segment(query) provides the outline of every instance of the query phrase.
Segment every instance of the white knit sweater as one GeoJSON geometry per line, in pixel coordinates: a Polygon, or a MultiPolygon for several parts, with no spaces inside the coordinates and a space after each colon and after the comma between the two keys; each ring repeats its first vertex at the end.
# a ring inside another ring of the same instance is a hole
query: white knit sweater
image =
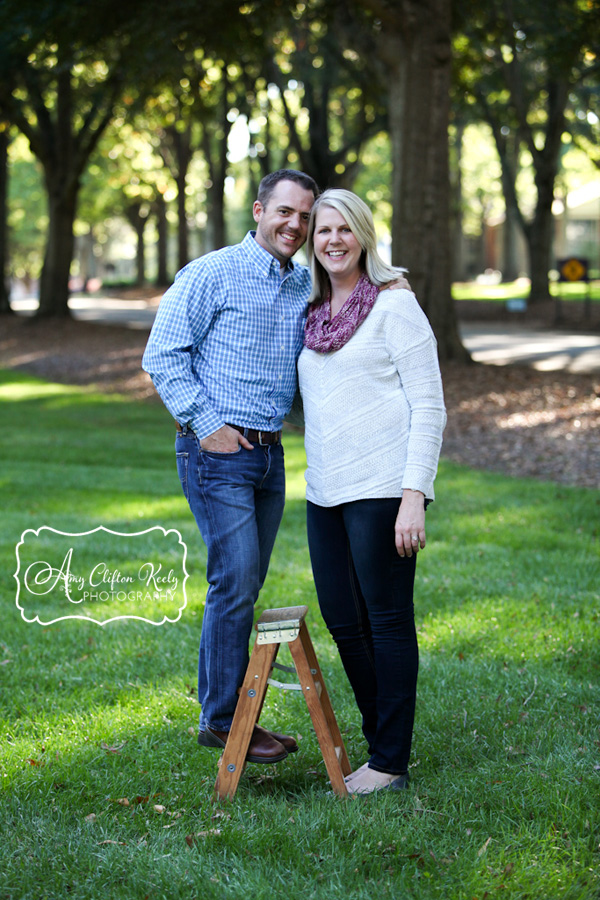
{"type": "Polygon", "coordinates": [[[436,341],[428,321],[413,293],[405,290],[387,290],[380,293],[371,312],[349,341],[338,351],[322,353],[304,348],[299,359],[299,382],[304,408],[305,428],[307,499],[320,506],[331,506],[358,499],[400,497],[404,488],[422,491],[427,498],[434,499],[433,487],[446,419],[436,341]]]}

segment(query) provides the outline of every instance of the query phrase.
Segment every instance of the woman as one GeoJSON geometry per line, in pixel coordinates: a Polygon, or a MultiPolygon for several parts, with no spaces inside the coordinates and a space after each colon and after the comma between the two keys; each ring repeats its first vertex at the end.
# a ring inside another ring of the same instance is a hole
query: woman
{"type": "Polygon", "coordinates": [[[402,278],[401,271],[385,264],[378,254],[372,214],[362,200],[347,190],[331,189],[319,196],[311,212],[307,246],[314,284],[298,370],[305,422],[308,539],[315,584],[323,617],[336,643],[362,717],[362,729],[369,746],[369,760],[345,779],[349,792],[362,794],[385,788],[396,790],[406,788],[415,709],[418,656],[413,604],[413,588],[417,551],[425,547],[425,505],[434,498],[433,485],[446,418],[435,337],[412,292],[381,287],[402,278]]]}

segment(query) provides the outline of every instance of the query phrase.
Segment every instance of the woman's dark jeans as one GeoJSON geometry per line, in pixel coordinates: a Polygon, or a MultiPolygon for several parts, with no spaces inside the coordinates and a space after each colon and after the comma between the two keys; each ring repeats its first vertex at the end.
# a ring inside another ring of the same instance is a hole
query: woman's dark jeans
{"type": "Polygon", "coordinates": [[[414,618],[413,596],[416,556],[401,558],[396,551],[394,527],[400,503],[399,498],[358,500],[333,507],[320,507],[308,501],[307,510],[308,541],[316,589],[322,614],[329,630],[336,643],[363,719],[363,732],[369,745],[370,767],[379,771],[399,774],[407,770],[410,753],[414,720],[418,666],[418,649],[414,618]]]}

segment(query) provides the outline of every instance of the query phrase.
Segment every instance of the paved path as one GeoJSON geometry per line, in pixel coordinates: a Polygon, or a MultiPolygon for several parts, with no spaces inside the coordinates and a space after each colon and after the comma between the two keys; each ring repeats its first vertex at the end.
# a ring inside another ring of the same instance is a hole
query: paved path
{"type": "MultiPolygon", "coordinates": [[[[90,297],[71,297],[68,303],[74,318],[83,321],[97,322],[101,324],[115,325],[142,330],[149,330],[153,323],[157,307],[142,300],[122,300],[114,298],[90,297]]],[[[15,300],[10,303],[14,311],[23,315],[32,315],[39,303],[34,299],[28,298],[21,300],[15,300]]]]}
{"type": "Polygon", "coordinates": [[[578,373],[600,373],[600,334],[528,328],[510,323],[469,323],[460,323],[460,331],[463,342],[475,361],[498,365],[516,363],[527,364],[540,371],[562,370],[578,373]]]}
{"type": "MultiPolygon", "coordinates": [[[[527,364],[541,371],[563,370],[581,373],[600,373],[600,334],[572,332],[529,328],[513,323],[477,323],[469,322],[460,324],[460,332],[463,341],[475,361],[497,365],[506,365],[512,363],[527,364]]],[[[121,300],[112,298],[88,297],[74,297],[69,301],[74,317],[78,319],[139,329],[150,329],[157,309],[143,300],[121,300]]],[[[31,314],[38,304],[32,300],[20,300],[13,303],[14,310],[25,315],[31,314]]]]}

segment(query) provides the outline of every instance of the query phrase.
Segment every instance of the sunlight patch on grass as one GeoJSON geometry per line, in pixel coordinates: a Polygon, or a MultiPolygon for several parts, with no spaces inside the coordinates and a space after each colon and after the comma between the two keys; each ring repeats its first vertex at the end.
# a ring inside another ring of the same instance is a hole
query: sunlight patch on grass
{"type": "Polygon", "coordinates": [[[83,389],[76,389],[71,386],[45,382],[35,382],[31,380],[23,381],[18,380],[12,383],[0,382],[0,399],[4,402],[15,402],[43,400],[50,401],[55,398],[63,398],[68,402],[78,395],[84,392],[83,389]]]}

